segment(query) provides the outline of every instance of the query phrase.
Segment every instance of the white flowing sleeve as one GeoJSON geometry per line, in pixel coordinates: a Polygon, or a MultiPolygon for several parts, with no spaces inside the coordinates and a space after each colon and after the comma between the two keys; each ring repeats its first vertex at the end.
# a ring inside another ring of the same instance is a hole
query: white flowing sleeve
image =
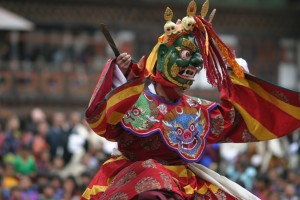
{"type": "Polygon", "coordinates": [[[114,70],[112,82],[113,86],[113,88],[116,88],[122,85],[127,82],[127,81],[124,75],[119,68],[118,65],[115,65],[115,69],[114,70]]]}

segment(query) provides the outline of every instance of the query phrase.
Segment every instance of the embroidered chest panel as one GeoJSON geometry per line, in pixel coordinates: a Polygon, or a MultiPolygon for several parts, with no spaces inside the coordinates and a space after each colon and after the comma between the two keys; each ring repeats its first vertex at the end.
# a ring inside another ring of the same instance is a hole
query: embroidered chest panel
{"type": "Polygon", "coordinates": [[[198,162],[205,146],[205,140],[210,128],[209,113],[217,104],[196,98],[185,96],[180,101],[173,104],[165,103],[149,92],[144,92],[139,98],[131,110],[128,111],[121,122],[122,126],[131,133],[141,137],[146,137],[156,132],[159,132],[164,143],[167,147],[174,151],[187,162],[198,162]]]}

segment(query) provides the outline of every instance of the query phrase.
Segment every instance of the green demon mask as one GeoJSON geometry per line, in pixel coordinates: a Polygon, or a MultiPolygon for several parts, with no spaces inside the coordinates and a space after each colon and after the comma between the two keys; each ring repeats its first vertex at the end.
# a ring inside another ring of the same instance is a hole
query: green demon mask
{"type": "Polygon", "coordinates": [[[161,74],[165,80],[178,86],[185,88],[189,88],[193,84],[195,75],[202,69],[203,65],[203,61],[201,56],[199,52],[199,49],[196,43],[194,36],[190,34],[184,35],[176,39],[176,41],[170,46],[164,43],[160,44],[158,49],[157,62],[157,67],[156,65],[157,73],[161,74]]]}

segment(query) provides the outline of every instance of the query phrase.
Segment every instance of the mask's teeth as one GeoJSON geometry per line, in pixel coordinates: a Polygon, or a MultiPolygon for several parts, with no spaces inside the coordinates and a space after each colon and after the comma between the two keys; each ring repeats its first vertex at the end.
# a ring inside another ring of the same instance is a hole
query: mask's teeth
{"type": "Polygon", "coordinates": [[[195,76],[196,72],[196,70],[191,68],[187,68],[183,71],[182,75],[187,77],[192,78],[195,76]]]}

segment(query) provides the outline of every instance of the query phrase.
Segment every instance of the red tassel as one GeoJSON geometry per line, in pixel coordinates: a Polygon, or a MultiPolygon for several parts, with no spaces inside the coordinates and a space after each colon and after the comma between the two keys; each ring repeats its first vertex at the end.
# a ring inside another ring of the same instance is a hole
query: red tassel
{"type": "Polygon", "coordinates": [[[228,47],[221,41],[212,28],[210,24],[200,17],[198,16],[194,16],[197,25],[194,29],[194,34],[200,50],[200,54],[202,55],[204,67],[206,70],[206,74],[208,82],[213,86],[218,88],[219,91],[227,89],[230,94],[229,88],[231,81],[227,71],[227,66],[223,59],[222,53],[216,43],[214,39],[217,39],[220,44],[225,48],[229,55],[231,59],[234,59],[234,55],[228,47]],[[205,49],[206,48],[205,43],[206,42],[205,35],[207,30],[209,46],[208,50],[208,54],[206,54],[205,49]],[[206,29],[204,31],[203,25],[206,29]]]}

